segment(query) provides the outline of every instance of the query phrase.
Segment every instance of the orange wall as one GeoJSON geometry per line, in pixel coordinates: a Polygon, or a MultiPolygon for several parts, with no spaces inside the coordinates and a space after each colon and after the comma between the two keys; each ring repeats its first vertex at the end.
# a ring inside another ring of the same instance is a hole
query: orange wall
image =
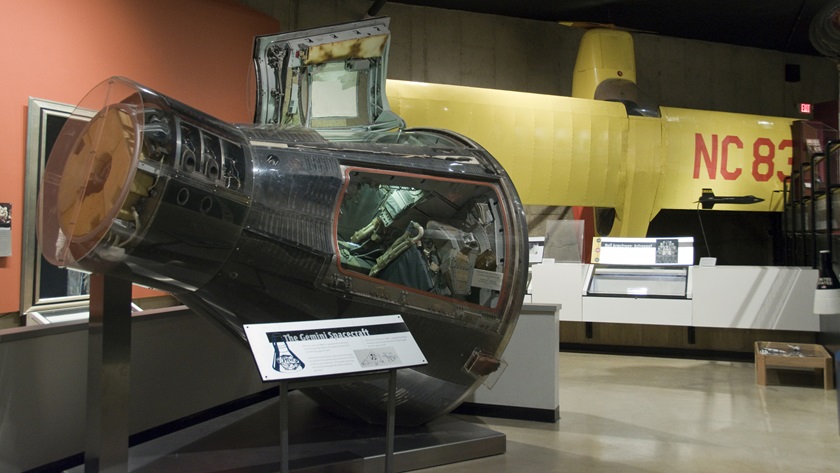
{"type": "Polygon", "coordinates": [[[122,75],[224,120],[236,122],[250,121],[246,97],[253,36],[280,31],[278,21],[230,0],[28,0],[17,2],[4,2],[0,19],[0,161],[0,202],[11,202],[13,212],[12,257],[0,258],[0,314],[19,311],[21,252],[27,105],[29,96],[75,105],[92,87],[110,76],[122,75]]]}

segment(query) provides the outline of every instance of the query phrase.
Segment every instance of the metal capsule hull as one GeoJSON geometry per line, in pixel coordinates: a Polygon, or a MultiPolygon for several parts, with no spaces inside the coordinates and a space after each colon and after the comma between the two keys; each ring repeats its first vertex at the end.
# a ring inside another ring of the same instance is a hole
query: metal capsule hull
{"type": "MultiPolygon", "coordinates": [[[[522,205],[506,173],[484,149],[464,138],[441,130],[406,130],[395,133],[374,132],[327,137],[308,129],[228,124],[123,78],[112,78],[90,92],[59,137],[45,172],[39,208],[39,236],[46,258],[54,264],[113,275],[172,292],[192,309],[215,319],[244,340],[243,324],[401,314],[430,364],[399,371],[397,420],[399,424],[419,425],[452,410],[496,368],[515,324],[525,288],[527,261],[527,236],[522,205]]],[[[374,422],[384,421],[386,382],[359,382],[307,390],[309,395],[334,411],[374,422]]]]}

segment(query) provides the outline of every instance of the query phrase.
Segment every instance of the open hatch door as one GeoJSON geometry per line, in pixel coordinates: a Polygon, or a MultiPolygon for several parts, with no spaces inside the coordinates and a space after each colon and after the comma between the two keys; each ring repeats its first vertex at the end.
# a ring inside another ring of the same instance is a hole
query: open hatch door
{"type": "Polygon", "coordinates": [[[254,52],[257,87],[254,123],[275,124],[285,127],[301,126],[322,130],[387,130],[405,127],[405,122],[390,110],[385,93],[385,83],[390,35],[387,18],[374,18],[368,20],[300,31],[256,37],[254,52]]]}

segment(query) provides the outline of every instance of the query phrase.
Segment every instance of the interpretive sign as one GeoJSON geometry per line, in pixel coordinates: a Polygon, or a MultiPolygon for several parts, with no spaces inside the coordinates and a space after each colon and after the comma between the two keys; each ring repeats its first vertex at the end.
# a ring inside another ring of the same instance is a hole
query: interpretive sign
{"type": "Polygon", "coordinates": [[[693,265],[694,260],[693,237],[646,238],[593,237],[592,262],[599,264],[622,265],[693,265]]]}
{"type": "Polygon", "coordinates": [[[426,359],[400,315],[245,325],[244,329],[263,381],[273,381],[401,368],[427,364],[426,359]]]}
{"type": "Polygon", "coordinates": [[[4,257],[11,256],[12,252],[11,237],[11,203],[0,203],[0,257],[4,257]]]}

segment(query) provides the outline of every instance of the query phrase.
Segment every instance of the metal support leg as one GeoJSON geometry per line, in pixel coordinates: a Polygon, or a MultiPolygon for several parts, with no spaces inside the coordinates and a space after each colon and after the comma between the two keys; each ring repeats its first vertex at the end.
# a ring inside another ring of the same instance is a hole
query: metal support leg
{"type": "Polygon", "coordinates": [[[288,402],[288,391],[289,387],[287,381],[281,381],[279,388],[279,416],[280,430],[281,464],[281,473],[289,473],[289,454],[290,450],[289,443],[289,425],[288,402]]]}
{"type": "Polygon", "coordinates": [[[396,381],[397,377],[397,373],[396,369],[389,370],[388,395],[386,429],[386,445],[385,468],[386,473],[393,473],[394,442],[395,432],[396,381]]]}
{"type": "Polygon", "coordinates": [[[88,339],[88,374],[85,461],[85,472],[126,472],[128,465],[130,355],[131,347],[131,282],[93,273],[90,283],[90,314],[88,339]]]}

